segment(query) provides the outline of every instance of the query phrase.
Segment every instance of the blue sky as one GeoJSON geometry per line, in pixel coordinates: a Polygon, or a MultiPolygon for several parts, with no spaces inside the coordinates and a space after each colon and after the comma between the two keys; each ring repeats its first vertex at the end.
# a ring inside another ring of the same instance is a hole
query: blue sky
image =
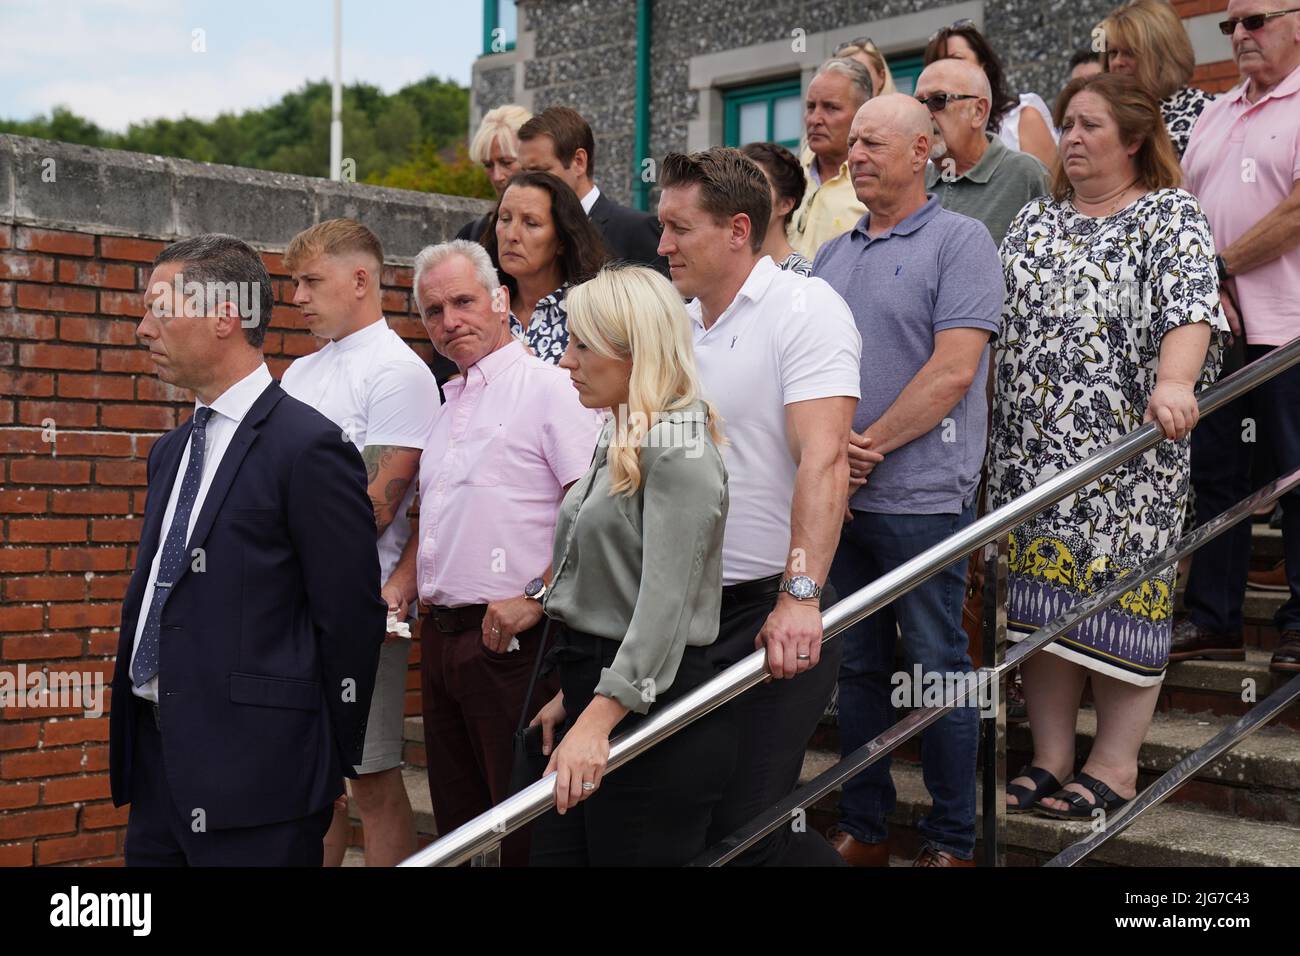
{"type": "MultiPolygon", "coordinates": [[[[0,0],[0,117],[23,120],[62,104],[108,129],[123,130],[128,123],[161,116],[205,118],[269,104],[309,79],[328,78],[332,72],[333,0],[0,0]],[[201,30],[205,52],[195,52],[195,30],[201,30]]],[[[432,73],[468,85],[471,65],[482,45],[482,0],[343,0],[343,81],[364,80],[389,92],[432,73]]]]}

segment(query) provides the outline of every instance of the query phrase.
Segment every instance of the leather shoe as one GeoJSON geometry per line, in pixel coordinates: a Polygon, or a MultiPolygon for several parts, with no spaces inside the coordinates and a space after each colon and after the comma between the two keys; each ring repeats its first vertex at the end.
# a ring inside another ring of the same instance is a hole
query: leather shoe
{"type": "Polygon", "coordinates": [[[1287,576],[1285,560],[1281,560],[1272,569],[1248,572],[1248,587],[1253,589],[1286,592],[1291,590],[1287,576]]]}
{"type": "Polygon", "coordinates": [[[830,836],[830,841],[833,848],[851,867],[889,867],[889,848],[887,842],[873,843],[862,842],[841,830],[836,830],[830,836]]]}
{"type": "Polygon", "coordinates": [[[959,858],[948,852],[940,850],[927,844],[921,851],[913,863],[913,867],[973,867],[977,865],[974,859],[966,860],[959,858]]]}
{"type": "Polygon", "coordinates": [[[1186,615],[1177,617],[1174,623],[1169,658],[1170,662],[1198,659],[1225,661],[1243,661],[1245,657],[1242,635],[1238,633],[1234,635],[1213,632],[1200,628],[1186,615]]]}
{"type": "Polygon", "coordinates": [[[1288,629],[1281,632],[1281,642],[1274,651],[1270,665],[1270,671],[1286,673],[1300,672],[1300,630],[1288,629]]]}

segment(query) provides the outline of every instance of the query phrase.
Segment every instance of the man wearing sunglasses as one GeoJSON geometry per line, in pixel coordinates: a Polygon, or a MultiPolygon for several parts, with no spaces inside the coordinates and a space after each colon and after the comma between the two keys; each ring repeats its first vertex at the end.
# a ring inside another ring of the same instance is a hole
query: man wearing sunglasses
{"type": "Polygon", "coordinates": [[[917,79],[915,98],[929,108],[933,135],[925,183],[927,192],[936,193],[943,208],[980,220],[988,229],[995,243],[1000,244],[1013,218],[1028,200],[1046,193],[1048,176],[1045,166],[1030,153],[1010,150],[1000,139],[987,133],[992,94],[986,74],[973,63],[955,59],[940,59],[929,65],[917,79]]]}
{"type": "MultiPolygon", "coordinates": [[[[1245,338],[1245,360],[1251,363],[1300,335],[1300,7],[1281,8],[1285,0],[1231,0],[1221,30],[1231,38],[1234,59],[1244,82],[1208,105],[1195,126],[1182,162],[1186,188],[1197,196],[1211,224],[1218,256],[1222,300],[1234,335],[1245,338]]],[[[1300,367],[1293,367],[1203,420],[1192,438],[1192,476],[1200,521],[1219,512],[1251,491],[1251,459],[1256,448],[1266,444],[1274,461],[1268,479],[1300,467],[1300,367]],[[1255,422],[1254,440],[1244,439],[1243,421],[1255,422]]],[[[1242,617],[1250,553],[1250,529],[1244,525],[1208,543],[1194,554],[1185,596],[1186,616],[1175,622],[1170,661],[1200,658],[1243,660],[1242,617]]],[[[1300,671],[1300,490],[1282,497],[1282,533],[1289,598],[1273,617],[1280,638],[1270,668],[1281,675],[1300,671]]]]}

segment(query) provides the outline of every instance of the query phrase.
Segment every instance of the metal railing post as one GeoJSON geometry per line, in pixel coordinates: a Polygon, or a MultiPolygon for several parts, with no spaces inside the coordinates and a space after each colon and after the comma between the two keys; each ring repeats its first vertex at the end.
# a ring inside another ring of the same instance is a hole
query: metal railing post
{"type": "MultiPolygon", "coordinates": [[[[1006,762],[1006,678],[989,683],[988,698],[992,703],[993,713],[982,718],[983,776],[982,800],[983,812],[983,861],[986,866],[1000,867],[1005,865],[1006,824],[1005,785],[1007,777],[1006,762]]],[[[1008,538],[1004,536],[984,546],[984,611],[981,667],[995,669],[1002,662],[1005,650],[1008,561],[1008,538]]]]}

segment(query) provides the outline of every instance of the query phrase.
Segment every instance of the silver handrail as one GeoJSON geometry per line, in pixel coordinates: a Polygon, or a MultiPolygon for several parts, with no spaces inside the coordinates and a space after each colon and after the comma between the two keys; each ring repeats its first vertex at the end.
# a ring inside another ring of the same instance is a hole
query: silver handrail
{"type": "Polygon", "coordinates": [[[1128,828],[1140,815],[1161,803],[1192,778],[1202,768],[1229,750],[1300,698],[1300,676],[1298,674],[1241,717],[1172,767],[1112,817],[1105,817],[1103,828],[1068,847],[1044,865],[1050,867],[1070,867],[1077,864],[1103,844],[1128,828]]]}
{"type": "Polygon", "coordinates": [[[995,685],[1006,673],[1087,618],[1094,616],[1133,588],[1279,498],[1300,483],[1300,467],[1264,487],[1159,552],[1133,572],[1123,576],[1104,589],[1075,604],[1013,647],[1002,664],[980,669],[971,687],[962,686],[959,692],[939,706],[918,709],[847,756],[691,862],[695,866],[721,866],[770,833],[787,823],[797,814],[965,702],[972,692],[978,702],[987,687],[995,685]]]}
{"type": "MultiPolygon", "coordinates": [[[[838,602],[823,614],[823,642],[884,607],[978,547],[1011,531],[1039,512],[1163,440],[1159,427],[1153,422],[1144,425],[977,521],[838,602]]],[[[607,773],[767,678],[765,651],[758,650],[664,708],[634,730],[612,741],[607,773]]],[[[553,772],[406,859],[399,866],[455,866],[491,847],[553,806],[555,781],[553,772]]],[[[1299,336],[1204,391],[1197,402],[1204,416],[1300,361],[1299,336]]]]}

